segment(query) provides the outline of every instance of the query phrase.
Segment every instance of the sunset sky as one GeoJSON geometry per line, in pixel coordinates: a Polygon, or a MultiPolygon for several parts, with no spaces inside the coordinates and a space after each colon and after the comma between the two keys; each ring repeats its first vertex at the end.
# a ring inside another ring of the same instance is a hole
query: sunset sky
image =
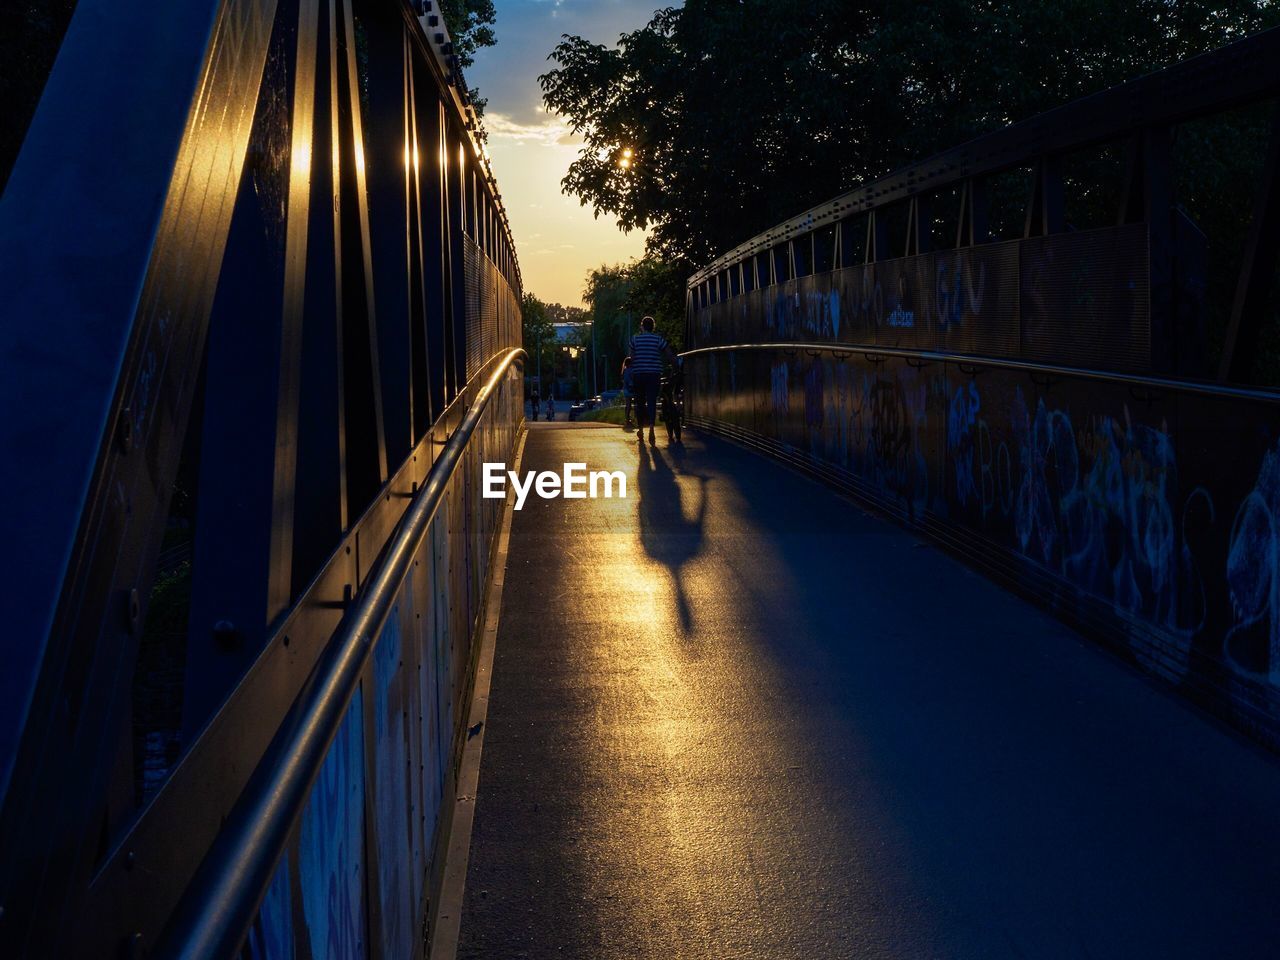
{"type": "Polygon", "coordinates": [[[593,42],[615,44],[619,34],[642,27],[656,9],[673,4],[655,0],[496,0],[498,44],[478,52],[475,63],[466,73],[467,83],[489,99],[485,117],[493,166],[513,230],[525,289],[545,301],[579,305],[587,271],[604,263],[625,262],[643,253],[644,235],[638,231],[622,234],[612,216],[593,217],[592,209],[561,193],[560,183],[580,144],[559,118],[543,113],[537,77],[552,67],[546,58],[563,33],[579,35],[593,42]]]}

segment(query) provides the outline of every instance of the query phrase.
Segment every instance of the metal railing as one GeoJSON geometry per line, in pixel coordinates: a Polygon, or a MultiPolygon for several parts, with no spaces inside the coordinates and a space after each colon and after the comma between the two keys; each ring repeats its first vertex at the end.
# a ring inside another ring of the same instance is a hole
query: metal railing
{"type": "Polygon", "coordinates": [[[373,570],[368,581],[292,709],[185,894],[157,950],[157,956],[201,960],[230,957],[244,941],[311,788],[349,706],[395,598],[478,424],[511,366],[526,351],[514,347],[505,353],[476,395],[459,426],[450,437],[373,570]]]}
{"type": "Polygon", "coordinates": [[[1280,390],[1234,386],[1211,381],[1179,379],[1140,374],[1130,374],[1003,358],[928,350],[913,350],[865,344],[837,342],[778,341],[769,342],[723,345],[696,348],[680,353],[682,358],[706,354],[740,351],[782,351],[786,353],[831,353],[839,360],[858,353],[873,363],[877,358],[890,357],[925,363],[933,362],[1003,369],[1059,378],[1071,378],[1127,384],[1134,387],[1176,391],[1203,396],[1224,397],[1280,404],[1280,390]]]}

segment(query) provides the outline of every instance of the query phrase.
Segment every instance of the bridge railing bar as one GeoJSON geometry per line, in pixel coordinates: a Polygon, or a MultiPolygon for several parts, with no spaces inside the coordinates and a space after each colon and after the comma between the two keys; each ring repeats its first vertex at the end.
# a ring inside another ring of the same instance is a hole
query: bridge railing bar
{"type": "Polygon", "coordinates": [[[1280,404],[1280,391],[1236,386],[1214,382],[1177,379],[1148,375],[1096,370],[1012,359],[938,351],[905,349],[877,345],[841,342],[780,341],[708,346],[685,351],[678,355],[683,358],[703,354],[739,351],[827,352],[837,355],[863,354],[869,357],[891,357],[915,361],[950,363],[962,366],[1008,369],[1047,377],[1083,379],[1125,384],[1137,388],[1171,390],[1203,396],[1224,397],[1280,404]]]}
{"type": "Polygon", "coordinates": [[[514,362],[526,352],[517,346],[501,356],[438,457],[339,630],[333,638],[181,900],[155,955],[190,960],[213,960],[233,955],[244,941],[289,838],[360,681],[366,665],[405,578],[477,426],[514,362]]]}

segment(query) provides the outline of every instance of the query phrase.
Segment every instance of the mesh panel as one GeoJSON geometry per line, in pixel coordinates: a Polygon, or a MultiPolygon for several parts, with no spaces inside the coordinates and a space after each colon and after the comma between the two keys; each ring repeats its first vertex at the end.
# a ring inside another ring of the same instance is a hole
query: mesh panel
{"type": "Polygon", "coordinates": [[[1023,241],[1021,245],[1020,286],[1023,358],[1116,370],[1140,370],[1148,367],[1151,353],[1148,248],[1146,225],[1139,224],[1023,241]]]}
{"type": "Polygon", "coordinates": [[[465,286],[465,318],[466,376],[468,380],[479,370],[485,359],[481,334],[483,297],[481,289],[484,283],[483,259],[477,245],[469,238],[463,239],[465,286]]]}
{"type": "Polygon", "coordinates": [[[691,300],[689,329],[696,347],[775,341],[828,341],[1034,360],[1113,370],[1144,370],[1151,364],[1150,287],[1146,226],[1139,224],[934,252],[864,264],[775,284],[701,307],[691,300]]]}

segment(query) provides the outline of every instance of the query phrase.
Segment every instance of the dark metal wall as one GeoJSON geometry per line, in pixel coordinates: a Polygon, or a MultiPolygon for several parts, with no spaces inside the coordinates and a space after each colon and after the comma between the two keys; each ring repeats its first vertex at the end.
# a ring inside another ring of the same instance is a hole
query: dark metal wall
{"type": "MultiPolygon", "coordinates": [[[[263,0],[119,4],[82,0],[0,206],[0,296],[7,334],[0,348],[0,402],[7,459],[0,486],[14,513],[7,667],[0,682],[0,952],[7,956],[146,956],[279,731],[426,476],[499,358],[520,341],[520,273],[496,186],[473,132],[477,123],[439,17],[395,0],[263,0]]],[[[451,771],[499,502],[479,500],[479,462],[508,458],[521,418],[518,371],[511,371],[489,407],[432,523],[288,845],[245,950],[256,956],[410,956],[421,953],[439,813],[451,771]]]]}

